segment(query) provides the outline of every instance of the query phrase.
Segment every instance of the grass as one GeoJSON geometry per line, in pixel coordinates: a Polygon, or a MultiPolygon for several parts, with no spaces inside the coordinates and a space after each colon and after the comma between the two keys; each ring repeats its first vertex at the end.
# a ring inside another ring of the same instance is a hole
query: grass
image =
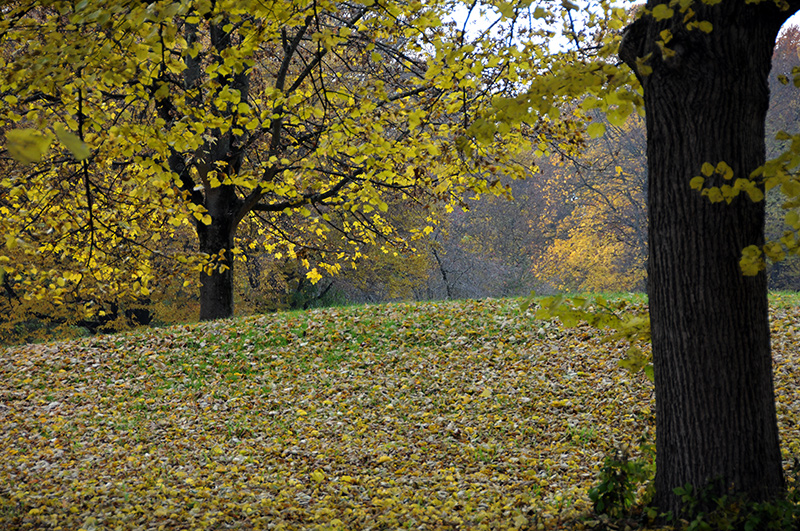
{"type": "MultiPolygon", "coordinates": [[[[591,507],[586,492],[594,485],[605,456],[623,446],[637,457],[642,443],[654,438],[652,385],[642,374],[632,375],[617,366],[625,345],[602,343],[602,335],[584,328],[564,329],[538,322],[510,299],[334,308],[275,314],[0,350],[0,529],[579,529],[591,507]]],[[[789,295],[772,296],[777,402],[786,467],[800,452],[796,383],[800,374],[797,349],[800,313],[789,295]]]]}
{"type": "Polygon", "coordinates": [[[776,307],[783,307],[796,308],[800,306],[800,292],[782,291],[774,291],[769,294],[770,305],[776,307]]]}

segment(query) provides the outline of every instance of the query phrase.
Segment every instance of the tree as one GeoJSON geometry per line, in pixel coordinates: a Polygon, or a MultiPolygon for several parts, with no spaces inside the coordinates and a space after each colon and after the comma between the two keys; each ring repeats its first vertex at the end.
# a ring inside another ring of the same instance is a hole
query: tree
{"type": "Polygon", "coordinates": [[[587,140],[585,149],[578,154],[562,153],[554,155],[550,170],[543,173],[548,180],[541,191],[553,202],[569,212],[557,219],[550,219],[552,236],[547,246],[535,253],[533,267],[537,278],[544,286],[576,291],[623,291],[642,290],[645,277],[647,218],[645,208],[646,185],[644,121],[637,113],[621,119],[617,125],[598,119],[595,123],[605,125],[605,132],[601,137],[587,140]]]}
{"type": "MultiPolygon", "coordinates": [[[[775,46],[770,77],[770,106],[767,116],[766,129],[767,159],[780,158],[782,153],[791,150],[791,143],[786,139],[787,131],[797,131],[800,112],[800,94],[793,80],[800,68],[800,27],[793,25],[783,27],[775,46]]],[[[770,289],[800,290],[800,255],[788,253],[784,260],[770,264],[767,270],[770,289]]],[[[786,200],[780,188],[776,187],[767,192],[767,209],[766,236],[768,240],[777,242],[793,228],[785,222],[787,212],[782,206],[786,200]]]]}
{"type": "Polygon", "coordinates": [[[784,488],[772,379],[766,277],[763,272],[750,276],[742,275],[742,249],[764,246],[764,185],[753,172],[765,164],[764,123],[769,102],[768,77],[773,47],[782,23],[800,7],[797,2],[749,2],[734,0],[698,3],[649,0],[641,16],[627,28],[619,55],[635,72],[643,87],[647,124],[649,247],[648,285],[655,380],[657,437],[656,507],[679,514],[683,504],[673,489],[690,484],[699,492],[708,487],[709,499],[726,494],[744,494],[756,502],[780,495],[784,488]]]}
{"type": "MultiPolygon", "coordinates": [[[[198,239],[194,252],[176,256],[200,273],[201,320],[232,315],[234,257],[248,242],[237,238],[242,223],[256,223],[265,253],[299,260],[311,282],[363,257],[365,245],[404,245],[384,214],[390,205],[410,201],[428,205],[461,197],[468,189],[480,194],[503,192],[494,175],[498,168],[518,177],[526,171],[512,159],[523,145],[522,129],[535,131],[542,119],[505,119],[500,127],[486,121],[480,111],[492,101],[506,102],[505,113],[511,112],[520,86],[532,81],[543,68],[558,63],[560,54],[543,54],[550,33],[528,24],[522,53],[516,39],[525,18],[513,10],[501,10],[492,29],[470,38],[462,29],[441,22],[451,2],[288,2],[277,6],[238,1],[72,2],[27,0],[6,5],[0,28],[3,58],[0,70],[0,129],[4,131],[8,169],[2,179],[2,230],[7,246],[24,260],[7,260],[2,266],[14,289],[28,296],[55,296],[95,312],[106,297],[147,296],[153,277],[151,259],[159,253],[158,240],[175,238],[175,228],[192,222],[198,239]],[[347,245],[326,251],[322,243],[328,234],[345,235],[347,245]],[[321,251],[316,269],[299,254],[309,246],[321,251]],[[46,252],[56,265],[45,270],[29,267],[46,252]],[[476,145],[475,137],[499,141],[476,145]]],[[[560,122],[555,103],[565,92],[557,91],[540,110],[553,130],[560,122]]],[[[546,20],[555,15],[541,8],[530,14],[546,20]]],[[[563,127],[563,135],[576,135],[580,127],[563,127]]]]}
{"type": "Polygon", "coordinates": [[[432,240],[428,250],[431,267],[425,292],[420,294],[422,299],[441,298],[471,298],[519,296],[528,294],[534,286],[530,269],[529,250],[540,236],[539,230],[531,224],[531,219],[543,215],[534,197],[529,192],[538,179],[535,175],[525,180],[510,183],[513,193],[512,197],[484,197],[476,201],[465,200],[465,207],[443,215],[444,219],[431,236],[432,240]]]}

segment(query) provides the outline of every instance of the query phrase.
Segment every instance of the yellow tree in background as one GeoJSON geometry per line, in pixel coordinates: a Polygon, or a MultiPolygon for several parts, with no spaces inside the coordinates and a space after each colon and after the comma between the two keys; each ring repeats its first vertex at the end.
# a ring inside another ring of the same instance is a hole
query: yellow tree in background
{"type": "Polygon", "coordinates": [[[543,189],[549,203],[567,211],[560,219],[537,221],[551,226],[542,228],[543,232],[550,232],[550,243],[535,254],[533,267],[537,280],[548,287],[563,290],[596,292],[642,290],[646,278],[647,240],[645,142],[644,123],[640,116],[633,114],[616,124],[605,123],[605,135],[589,140],[585,151],[579,156],[562,153],[553,157],[555,162],[543,176],[543,189]]]}

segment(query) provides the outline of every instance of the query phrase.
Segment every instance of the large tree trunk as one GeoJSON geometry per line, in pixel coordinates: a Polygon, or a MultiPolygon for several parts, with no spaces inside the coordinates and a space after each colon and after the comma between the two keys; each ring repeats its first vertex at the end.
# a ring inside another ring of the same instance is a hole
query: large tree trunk
{"type": "MultiPolygon", "coordinates": [[[[695,489],[709,488],[709,498],[729,493],[744,494],[756,501],[780,495],[784,487],[772,378],[766,277],[763,272],[754,277],[744,277],[738,265],[743,247],[763,244],[764,201],[753,203],[744,192],[730,203],[713,203],[690,187],[690,179],[699,175],[702,164],[724,161],[734,170],[734,178],[747,176],[765,161],[764,124],[768,103],[768,77],[775,36],[788,13],[779,11],[771,1],[749,6],[743,1],[726,0],[717,6],[693,5],[700,19],[714,23],[711,34],[683,29],[681,13],[661,23],[646,15],[629,27],[619,55],[636,71],[636,59],[651,53],[652,74],[639,76],[644,89],[648,141],[649,293],[656,396],[656,507],[680,516],[681,502],[672,490],[690,483],[695,489]],[[669,28],[674,36],[668,45],[676,54],[663,60],[656,43],[662,30],[669,28]]],[[[725,184],[720,176],[707,179],[705,187],[725,184]]],[[[650,9],[660,2],[651,0],[646,5],[650,9]]]]}
{"type": "Polygon", "coordinates": [[[236,224],[234,210],[238,205],[233,186],[221,186],[210,190],[206,198],[206,205],[213,222],[209,225],[197,222],[197,231],[200,247],[200,251],[216,258],[213,262],[214,268],[200,273],[201,286],[200,293],[200,320],[211,320],[232,317],[234,312],[234,293],[233,272],[234,264],[232,251],[236,224]]]}

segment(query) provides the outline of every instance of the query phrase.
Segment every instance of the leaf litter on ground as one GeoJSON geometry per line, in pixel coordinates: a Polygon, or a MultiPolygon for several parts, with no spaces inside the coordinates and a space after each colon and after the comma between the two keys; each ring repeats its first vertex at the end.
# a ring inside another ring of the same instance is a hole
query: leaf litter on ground
{"type": "MultiPolygon", "coordinates": [[[[618,366],[627,345],[602,342],[602,333],[587,327],[566,329],[536,320],[511,299],[451,302],[405,303],[281,313],[55,343],[10,347],[0,353],[0,528],[8,529],[524,529],[578,528],[592,506],[587,495],[606,456],[623,447],[636,457],[643,442],[654,442],[653,387],[643,373],[633,375],[618,366]]],[[[800,312],[795,305],[773,305],[772,319],[777,402],[784,455],[788,470],[792,456],[800,456],[797,395],[800,312]]]]}

